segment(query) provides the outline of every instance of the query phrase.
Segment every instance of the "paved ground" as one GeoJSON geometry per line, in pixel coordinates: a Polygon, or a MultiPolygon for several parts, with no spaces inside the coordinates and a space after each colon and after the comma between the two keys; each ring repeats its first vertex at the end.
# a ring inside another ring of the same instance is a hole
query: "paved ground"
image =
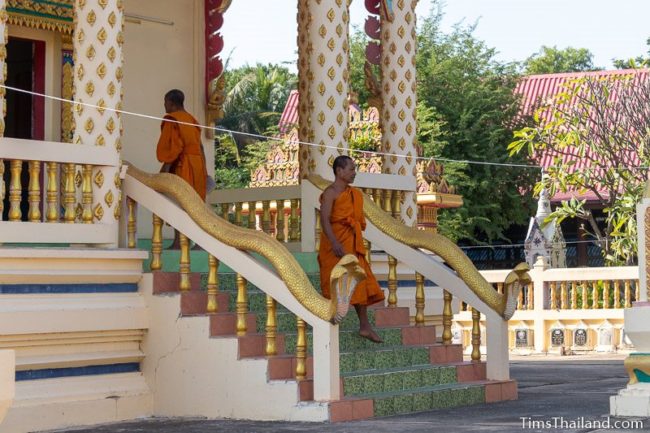
{"type": "Polygon", "coordinates": [[[545,432],[549,431],[570,432],[611,432],[650,431],[650,419],[622,419],[608,418],[609,408],[609,397],[625,386],[628,379],[623,367],[624,356],[616,355],[605,358],[589,356],[551,357],[512,357],[511,374],[519,383],[519,400],[494,404],[445,410],[441,410],[362,421],[335,424],[313,423],[259,422],[228,420],[215,420],[159,419],[92,427],[66,431],[78,433],[286,433],[292,432],[371,433],[407,432],[412,433],[447,432],[545,432]],[[615,428],[615,423],[634,421],[642,423],[643,427],[629,428],[615,428]]]}

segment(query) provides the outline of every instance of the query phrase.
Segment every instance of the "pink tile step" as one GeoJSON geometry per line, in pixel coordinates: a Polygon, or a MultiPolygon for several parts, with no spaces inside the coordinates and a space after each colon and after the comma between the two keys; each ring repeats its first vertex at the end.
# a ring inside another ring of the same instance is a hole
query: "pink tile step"
{"type": "MultiPolygon", "coordinates": [[[[180,273],[176,272],[153,271],[153,293],[156,294],[179,292],[180,273]]],[[[199,290],[201,282],[201,273],[190,273],[190,282],[192,290],[199,290]]]]}
{"type": "Polygon", "coordinates": [[[457,381],[462,383],[467,382],[471,382],[478,381],[486,379],[486,363],[482,362],[462,362],[460,363],[452,363],[449,365],[455,365],[457,372],[457,381]]]}
{"type": "MultiPolygon", "coordinates": [[[[207,313],[207,301],[208,297],[206,292],[198,291],[181,292],[181,314],[185,316],[194,315],[203,315],[207,313]]],[[[228,311],[229,293],[217,293],[217,313],[223,313],[228,311]]]]}
{"type": "Polygon", "coordinates": [[[341,422],[366,419],[372,418],[374,415],[374,409],[373,400],[369,399],[345,399],[330,403],[330,422],[341,422]]]}
{"type": "Polygon", "coordinates": [[[375,317],[375,323],[377,327],[384,327],[407,326],[410,324],[409,309],[408,307],[380,307],[373,309],[375,317]]]}
{"type": "Polygon", "coordinates": [[[410,326],[402,328],[402,341],[403,345],[407,346],[416,345],[431,345],[436,343],[436,334],[434,326],[410,326]]]}
{"type": "MultiPolygon", "coordinates": [[[[210,337],[235,336],[236,334],[237,314],[228,312],[226,313],[219,313],[210,315],[210,337]]],[[[248,313],[246,318],[247,328],[247,333],[249,334],[256,333],[256,317],[254,313],[248,313]]]]}
{"type": "Polygon", "coordinates": [[[454,362],[462,362],[463,360],[462,345],[447,345],[437,344],[429,347],[429,352],[430,360],[431,364],[444,364],[454,362]]]}
{"type": "MultiPolygon", "coordinates": [[[[260,357],[266,355],[266,336],[262,334],[252,334],[238,337],[238,344],[239,358],[260,357]]],[[[284,335],[276,335],[276,347],[277,353],[282,354],[285,352],[285,344],[284,335]]]]}

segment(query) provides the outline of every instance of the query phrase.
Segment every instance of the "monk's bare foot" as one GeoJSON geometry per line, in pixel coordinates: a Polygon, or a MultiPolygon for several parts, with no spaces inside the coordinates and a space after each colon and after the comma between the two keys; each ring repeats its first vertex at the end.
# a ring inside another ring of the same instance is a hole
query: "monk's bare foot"
{"type": "Polygon", "coordinates": [[[375,343],[383,343],[383,341],[380,337],[374,330],[370,329],[371,330],[360,330],[359,333],[360,336],[369,340],[375,343]]]}

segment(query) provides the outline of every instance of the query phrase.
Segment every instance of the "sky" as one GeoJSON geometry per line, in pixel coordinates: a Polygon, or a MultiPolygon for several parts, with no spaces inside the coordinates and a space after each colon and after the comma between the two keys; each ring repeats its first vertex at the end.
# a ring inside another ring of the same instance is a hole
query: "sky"
{"type": "MultiPolygon", "coordinates": [[[[613,68],[612,59],[636,57],[647,53],[646,39],[650,36],[650,26],[647,21],[650,16],[650,0],[447,0],[444,6],[443,30],[448,31],[458,22],[472,24],[479,21],[474,35],[498,51],[497,59],[504,62],[522,60],[539,51],[542,45],[563,47],[588,48],[594,54],[594,65],[608,69],[613,68]]],[[[222,32],[225,42],[223,58],[230,56],[229,68],[237,67],[245,64],[290,62],[295,71],[297,24],[296,20],[297,0],[234,0],[226,15],[222,32]]],[[[362,26],[367,14],[363,0],[352,0],[350,16],[352,25],[362,26]]],[[[433,0],[419,0],[416,12],[419,17],[427,16],[433,0]]]]}

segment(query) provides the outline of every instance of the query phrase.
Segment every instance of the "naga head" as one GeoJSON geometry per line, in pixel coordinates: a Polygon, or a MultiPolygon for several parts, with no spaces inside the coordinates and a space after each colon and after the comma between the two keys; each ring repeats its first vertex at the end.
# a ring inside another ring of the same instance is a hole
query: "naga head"
{"type": "Polygon", "coordinates": [[[524,285],[528,285],[532,283],[532,281],[528,272],[530,269],[527,263],[520,263],[507,275],[504,284],[505,288],[504,293],[505,298],[504,309],[502,315],[506,321],[510,319],[513,316],[516,309],[517,301],[520,291],[524,285]]]}

